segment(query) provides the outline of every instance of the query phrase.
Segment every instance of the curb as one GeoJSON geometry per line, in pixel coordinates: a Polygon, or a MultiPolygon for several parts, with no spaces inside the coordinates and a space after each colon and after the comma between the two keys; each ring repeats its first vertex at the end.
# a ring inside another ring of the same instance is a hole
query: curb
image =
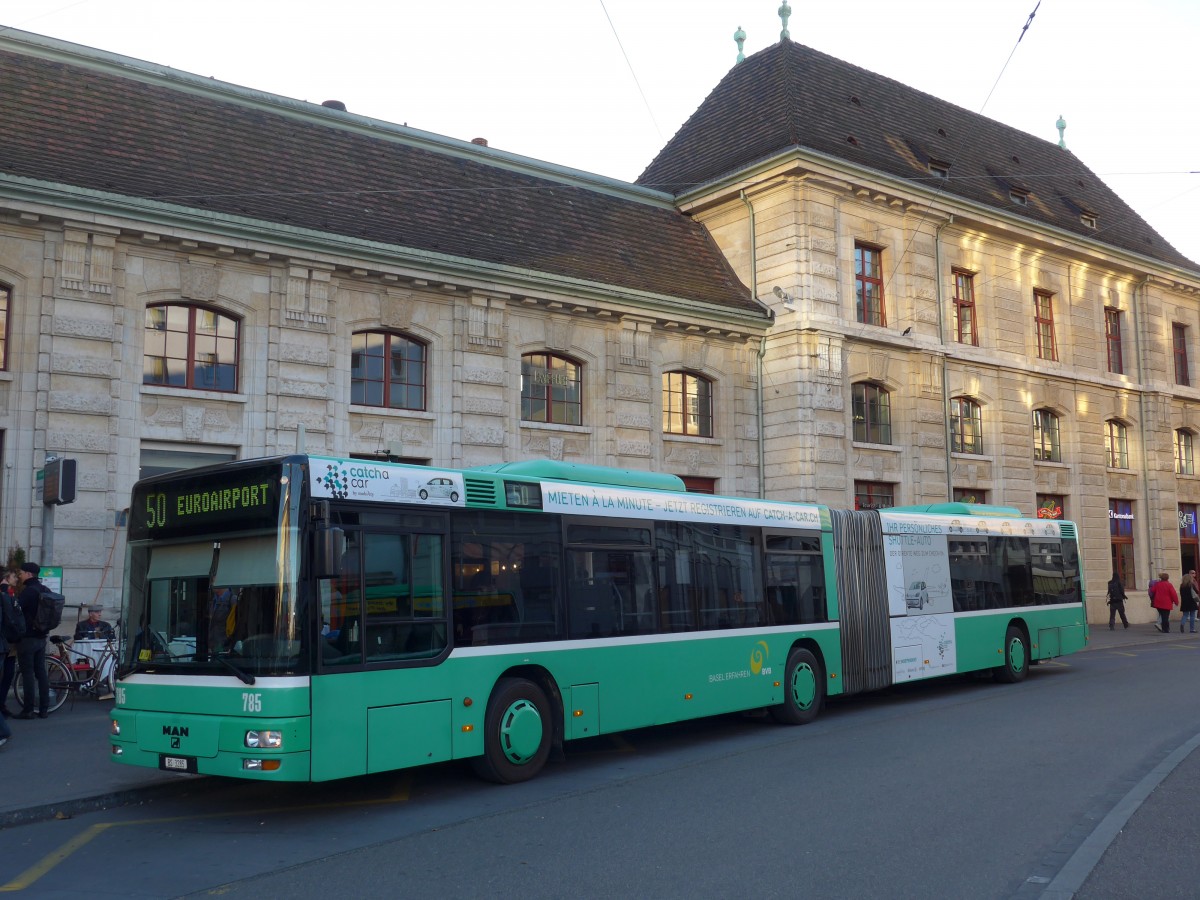
{"type": "Polygon", "coordinates": [[[75,798],[22,808],[0,811],[0,830],[16,826],[32,824],[49,820],[71,818],[75,815],[111,808],[117,808],[158,799],[186,796],[190,791],[208,780],[208,776],[177,775],[179,782],[164,781],[137,787],[116,790],[88,797],[75,798]]]}

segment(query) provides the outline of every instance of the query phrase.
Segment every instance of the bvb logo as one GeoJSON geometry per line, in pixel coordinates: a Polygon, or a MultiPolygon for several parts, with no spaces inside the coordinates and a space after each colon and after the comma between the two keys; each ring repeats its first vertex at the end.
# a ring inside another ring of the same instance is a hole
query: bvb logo
{"type": "Polygon", "coordinates": [[[760,674],[769,655],[769,649],[768,644],[764,641],[758,641],[750,656],[750,668],[752,673],[756,675],[760,674]]]}

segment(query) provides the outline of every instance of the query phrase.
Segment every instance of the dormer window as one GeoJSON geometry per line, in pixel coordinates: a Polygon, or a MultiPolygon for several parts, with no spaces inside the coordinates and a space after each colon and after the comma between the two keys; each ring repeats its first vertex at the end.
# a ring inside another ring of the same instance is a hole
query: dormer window
{"type": "Polygon", "coordinates": [[[1022,206],[1028,205],[1029,193],[1028,191],[1016,188],[1010,188],[1009,194],[1009,198],[1014,204],[1022,206]]]}
{"type": "Polygon", "coordinates": [[[931,174],[940,179],[947,179],[949,176],[949,163],[933,159],[928,160],[928,169],[931,174]]]}
{"type": "Polygon", "coordinates": [[[1098,227],[1096,214],[1085,211],[1081,213],[1080,219],[1083,225],[1091,229],[1095,229],[1098,227]]]}

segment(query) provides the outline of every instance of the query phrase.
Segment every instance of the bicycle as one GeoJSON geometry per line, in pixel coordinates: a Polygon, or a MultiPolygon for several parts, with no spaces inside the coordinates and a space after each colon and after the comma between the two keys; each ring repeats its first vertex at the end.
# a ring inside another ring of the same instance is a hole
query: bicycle
{"type": "MultiPolygon", "coordinates": [[[[48,713],[58,710],[71,694],[90,696],[100,699],[112,695],[114,691],[114,678],[117,656],[117,641],[112,638],[108,639],[98,655],[94,657],[76,648],[63,637],[55,635],[49,638],[55,649],[47,653],[46,662],[49,685],[48,713]]],[[[12,693],[18,706],[23,706],[23,673],[18,673],[14,681],[12,693]]]]}

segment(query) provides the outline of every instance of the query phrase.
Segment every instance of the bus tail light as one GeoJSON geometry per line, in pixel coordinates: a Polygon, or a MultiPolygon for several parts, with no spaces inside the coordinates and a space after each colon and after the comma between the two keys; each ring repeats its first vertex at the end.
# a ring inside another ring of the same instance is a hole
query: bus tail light
{"type": "Polygon", "coordinates": [[[115,736],[119,736],[121,732],[120,724],[118,720],[114,718],[111,723],[110,733],[115,736]]]}

